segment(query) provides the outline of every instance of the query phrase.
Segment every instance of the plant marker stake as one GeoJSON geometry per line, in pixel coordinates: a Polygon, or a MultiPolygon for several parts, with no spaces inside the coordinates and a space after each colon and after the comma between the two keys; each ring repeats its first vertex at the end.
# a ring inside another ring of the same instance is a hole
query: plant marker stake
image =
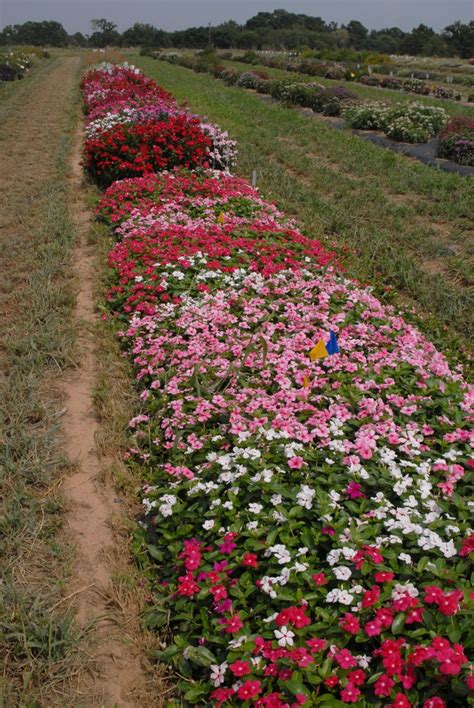
{"type": "Polygon", "coordinates": [[[252,186],[255,187],[256,187],[257,181],[257,172],[258,171],[254,170],[252,172],[252,186]]]}

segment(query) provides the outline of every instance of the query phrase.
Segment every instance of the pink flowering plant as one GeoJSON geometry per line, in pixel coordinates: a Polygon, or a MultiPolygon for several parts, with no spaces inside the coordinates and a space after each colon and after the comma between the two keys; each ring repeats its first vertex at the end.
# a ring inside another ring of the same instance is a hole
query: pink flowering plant
{"type": "Polygon", "coordinates": [[[459,367],[451,369],[443,355],[391,307],[382,304],[368,289],[346,278],[334,263],[334,257],[239,178],[202,171],[177,171],[116,182],[105,192],[98,215],[109,224],[116,241],[109,257],[111,280],[107,302],[120,327],[119,339],[134,368],[138,405],[130,426],[133,441],[127,459],[145,481],[142,500],[144,510],[134,543],[137,557],[150,582],[150,602],[145,618],[148,628],[159,630],[167,645],[158,657],[177,668],[184,705],[282,707],[306,705],[438,708],[471,705],[474,682],[470,660],[473,597],[470,562],[474,549],[472,522],[472,390],[459,367]],[[330,330],[337,336],[339,353],[312,361],[309,353],[318,340],[328,341],[330,330]]]}

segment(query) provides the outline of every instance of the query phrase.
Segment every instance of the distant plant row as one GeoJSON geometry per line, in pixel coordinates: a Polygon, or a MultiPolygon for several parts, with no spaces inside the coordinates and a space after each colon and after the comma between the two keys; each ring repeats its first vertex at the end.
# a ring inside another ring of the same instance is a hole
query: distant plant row
{"type": "Polygon", "coordinates": [[[0,82],[13,81],[23,78],[33,64],[36,59],[41,58],[45,58],[49,56],[48,52],[32,47],[25,47],[10,51],[0,51],[0,82]]]}
{"type": "Polygon", "coordinates": [[[441,106],[429,106],[418,101],[390,103],[361,101],[354,92],[344,86],[325,87],[318,83],[287,80],[271,80],[265,71],[252,70],[241,73],[226,65],[217,63],[207,55],[180,55],[172,53],[159,55],[161,59],[190,68],[198,72],[209,73],[231,85],[254,90],[287,104],[301,106],[327,116],[343,116],[348,127],[355,129],[383,131],[388,138],[396,141],[412,143],[424,143],[439,134],[438,156],[469,166],[474,166],[474,121],[466,116],[459,116],[450,121],[447,111],[441,106]]]}

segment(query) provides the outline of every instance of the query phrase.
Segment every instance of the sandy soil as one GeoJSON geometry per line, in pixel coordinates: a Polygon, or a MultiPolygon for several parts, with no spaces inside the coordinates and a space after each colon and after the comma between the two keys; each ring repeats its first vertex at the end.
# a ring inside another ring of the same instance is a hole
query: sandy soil
{"type": "Polygon", "coordinates": [[[83,627],[93,626],[91,641],[95,671],[93,676],[85,677],[79,692],[84,692],[85,706],[138,706],[133,697],[141,672],[139,657],[124,642],[123,634],[115,616],[107,601],[108,590],[121,549],[116,547],[120,541],[114,535],[113,529],[118,512],[116,493],[104,470],[107,462],[99,459],[95,441],[99,425],[94,411],[93,396],[96,374],[94,343],[92,329],[97,319],[94,306],[94,266],[95,256],[92,247],[87,245],[86,238],[92,216],[83,204],[81,156],[82,125],[79,125],[72,158],[71,207],[79,238],[74,255],[74,268],[78,290],[75,316],[78,326],[79,369],[67,377],[64,386],[67,410],[64,420],[67,455],[77,465],[75,474],[65,480],[62,490],[70,509],[67,521],[70,539],[76,547],[77,558],[69,592],[74,593],[78,623],[83,627]]]}

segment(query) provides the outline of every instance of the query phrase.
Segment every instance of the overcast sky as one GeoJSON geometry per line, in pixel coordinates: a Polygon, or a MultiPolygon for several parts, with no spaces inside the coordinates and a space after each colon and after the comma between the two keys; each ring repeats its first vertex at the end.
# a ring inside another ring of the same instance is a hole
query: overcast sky
{"type": "Polygon", "coordinates": [[[181,29],[196,25],[218,24],[232,18],[241,23],[259,11],[269,11],[282,7],[288,10],[322,17],[325,21],[347,22],[352,19],[357,19],[370,28],[397,26],[407,31],[422,22],[438,30],[458,19],[465,22],[474,19],[474,0],[271,0],[0,0],[0,28],[8,24],[21,23],[28,20],[54,19],[61,22],[68,32],[81,31],[85,33],[90,32],[90,19],[104,17],[117,23],[120,31],[137,22],[146,22],[167,30],[181,29]]]}

